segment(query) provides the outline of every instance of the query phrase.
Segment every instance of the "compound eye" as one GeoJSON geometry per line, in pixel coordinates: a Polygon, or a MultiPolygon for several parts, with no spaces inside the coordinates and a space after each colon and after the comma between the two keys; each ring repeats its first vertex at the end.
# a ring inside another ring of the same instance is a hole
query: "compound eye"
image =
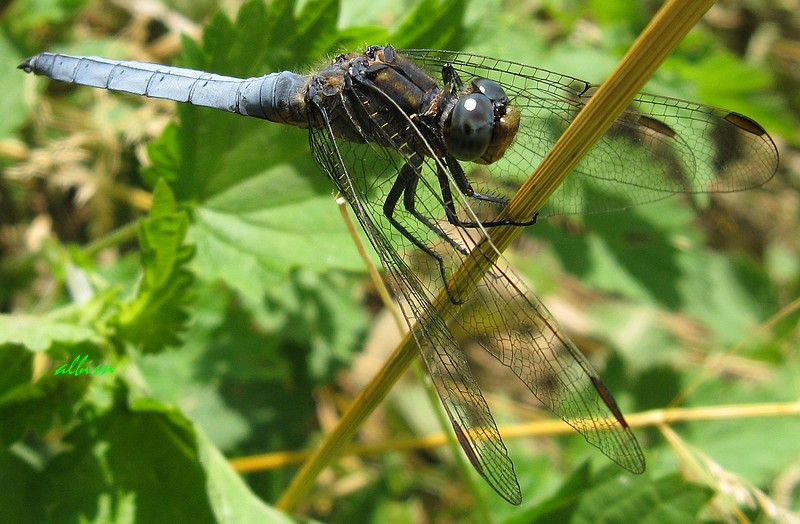
{"type": "Polygon", "coordinates": [[[500,101],[507,101],[507,96],[503,88],[495,81],[485,78],[476,78],[472,80],[473,87],[473,91],[481,93],[494,103],[500,101]]]}
{"type": "Polygon", "coordinates": [[[477,93],[473,93],[460,98],[452,110],[449,127],[445,135],[445,143],[450,154],[460,160],[470,161],[481,157],[487,149],[492,137],[494,122],[494,115],[493,104],[487,96],[477,93]]]}

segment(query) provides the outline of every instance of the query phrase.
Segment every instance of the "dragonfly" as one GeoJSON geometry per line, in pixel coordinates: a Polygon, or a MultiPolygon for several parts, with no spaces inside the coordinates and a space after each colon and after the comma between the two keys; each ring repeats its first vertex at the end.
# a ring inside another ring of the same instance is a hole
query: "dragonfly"
{"type": "Polygon", "coordinates": [[[307,129],[314,160],[344,196],[379,257],[462,449],[478,473],[506,500],[517,505],[523,500],[517,476],[496,424],[459,341],[472,340],[518,377],[538,400],[612,460],[633,473],[644,472],[645,460],[641,448],[613,397],[596,370],[557,323],[543,303],[487,239],[493,226],[528,226],[538,218],[564,214],[599,213],[655,201],[675,195],[738,191],[761,186],[774,175],[779,160],[776,146],[764,128],[743,114],[677,99],[640,93],[536,215],[518,223],[499,215],[515,191],[597,89],[597,84],[512,61],[461,52],[419,49],[398,50],[387,44],[336,56],[328,65],[307,74],[285,71],[243,79],[172,66],[94,57],[41,53],[22,62],[21,70],[66,82],[203,106],[307,129]],[[475,255],[484,258],[490,270],[473,278],[471,287],[451,283],[463,261],[475,255]],[[443,295],[453,308],[451,315],[432,305],[443,295]]]}

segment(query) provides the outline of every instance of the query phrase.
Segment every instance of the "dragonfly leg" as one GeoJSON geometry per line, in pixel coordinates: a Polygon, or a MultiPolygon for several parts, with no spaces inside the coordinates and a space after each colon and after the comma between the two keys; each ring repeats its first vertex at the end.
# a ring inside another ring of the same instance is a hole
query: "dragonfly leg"
{"type": "Polygon", "coordinates": [[[460,93],[464,91],[463,83],[457,72],[451,64],[445,64],[442,68],[441,74],[446,91],[453,93],[460,93]]]}
{"type": "MultiPolygon", "coordinates": [[[[516,226],[523,227],[535,224],[538,212],[530,221],[519,222],[507,219],[501,220],[475,222],[460,220],[455,211],[452,194],[450,187],[450,181],[446,173],[439,171],[438,176],[441,190],[444,201],[445,210],[448,221],[454,225],[467,228],[506,226],[516,226]]],[[[509,200],[502,197],[475,192],[456,158],[448,156],[442,159],[444,164],[449,168],[453,181],[464,196],[499,205],[503,207],[508,204],[509,200]]]]}
{"type": "Polygon", "coordinates": [[[459,245],[443,231],[415,209],[415,194],[418,180],[418,176],[410,163],[406,163],[401,169],[395,182],[384,200],[383,211],[387,219],[394,228],[414,245],[436,261],[442,281],[451,302],[457,305],[464,302],[453,295],[449,287],[443,257],[428,246],[414,235],[393,216],[401,195],[403,196],[403,207],[413,216],[439,237],[461,253],[466,254],[466,248],[459,245]]]}
{"type": "MultiPolygon", "coordinates": [[[[508,219],[496,221],[487,221],[480,223],[485,227],[490,227],[504,225],[517,226],[524,227],[534,225],[537,221],[538,212],[536,212],[531,220],[521,222],[508,219]]],[[[477,200],[498,204],[504,207],[508,204],[509,200],[505,198],[492,195],[475,192],[473,190],[471,197],[477,200]]],[[[473,225],[465,225],[465,227],[476,227],[473,225]]]]}
{"type": "MultiPolygon", "coordinates": [[[[441,239],[448,243],[452,248],[464,255],[468,254],[468,250],[452,238],[444,231],[427,217],[420,213],[416,209],[416,192],[419,180],[417,173],[421,165],[417,156],[413,156],[409,160],[401,169],[395,184],[386,200],[387,202],[393,200],[391,207],[391,211],[393,211],[399,198],[401,192],[403,195],[403,203],[404,209],[437,235],[441,239]],[[393,191],[397,191],[396,195],[393,191]]],[[[454,213],[454,209],[450,201],[449,206],[450,212],[454,213]]],[[[387,207],[385,203],[383,212],[387,213],[387,207]]],[[[448,203],[445,201],[445,208],[448,209],[448,203]]],[[[448,217],[448,222],[453,222],[448,217]]]]}

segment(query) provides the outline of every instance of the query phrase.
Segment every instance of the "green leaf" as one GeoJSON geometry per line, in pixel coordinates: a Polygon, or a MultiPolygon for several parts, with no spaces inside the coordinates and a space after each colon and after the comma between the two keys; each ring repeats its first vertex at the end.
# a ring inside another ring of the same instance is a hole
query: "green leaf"
{"type": "MultiPolygon", "coordinates": [[[[25,112],[18,109],[24,106],[24,87],[27,79],[19,75],[7,75],[3,96],[0,100],[0,108],[4,117],[0,122],[0,138],[7,140],[12,139],[12,134],[24,121],[26,117],[25,112]]],[[[5,33],[0,38],[0,66],[9,71],[11,66],[16,66],[15,62],[19,62],[19,56],[14,50],[5,33]]]]}
{"type": "MultiPolygon", "coordinates": [[[[208,478],[206,487],[215,517],[216,522],[236,524],[242,522],[266,522],[278,524],[298,523],[298,520],[266,505],[252,493],[239,474],[233,470],[225,457],[221,455],[216,447],[211,444],[202,432],[197,432],[196,436],[198,448],[198,459],[203,466],[208,478]]],[[[311,524],[311,520],[303,518],[302,523],[311,524]]]]}
{"type": "Polygon", "coordinates": [[[698,514],[712,497],[710,489],[684,481],[679,475],[670,475],[657,479],[651,479],[647,476],[633,478],[628,474],[612,466],[592,474],[585,465],[574,472],[551,498],[525,512],[520,513],[505,523],[540,523],[549,522],[572,523],[623,523],[632,521],[647,523],[680,523],[697,521],[698,514]]]}
{"type": "MultiPolygon", "coordinates": [[[[182,406],[185,414],[201,427],[212,441],[225,451],[241,454],[247,450],[258,452],[305,448],[316,433],[308,429],[314,417],[313,400],[308,391],[333,380],[353,358],[353,352],[360,348],[369,318],[352,297],[355,279],[347,275],[335,273],[321,275],[308,271],[296,271],[284,282],[275,287],[257,319],[238,305],[235,295],[216,284],[200,284],[198,288],[193,321],[185,336],[182,350],[146,355],[137,360],[137,367],[146,381],[149,394],[162,401],[182,406]]],[[[284,470],[261,474],[275,479],[275,492],[261,495],[270,498],[278,494],[289,473],[284,470]]]]}
{"type": "Polygon", "coordinates": [[[36,467],[19,456],[8,447],[0,451],[0,504],[4,509],[3,518],[9,521],[22,524],[33,524],[46,522],[47,515],[44,507],[32,505],[28,498],[29,494],[27,488],[35,483],[40,478],[36,467]]]}
{"type": "Polygon", "coordinates": [[[125,389],[117,389],[115,404],[106,412],[84,418],[65,438],[70,448],[50,461],[42,473],[27,484],[26,497],[47,512],[54,522],[73,522],[80,518],[98,522],[134,521],[141,522],[293,522],[289,518],[268,507],[258,500],[231,469],[228,463],[180,413],[149,399],[141,399],[128,404],[125,389]]]}
{"type": "Polygon", "coordinates": [[[330,272],[323,275],[310,271],[303,270],[292,273],[288,281],[268,297],[267,309],[282,316],[282,331],[285,337],[299,346],[309,345],[308,369],[312,379],[316,381],[330,380],[341,366],[349,363],[353,357],[353,348],[359,348],[369,319],[363,309],[353,302],[351,294],[352,281],[344,275],[330,272]]]}
{"type": "MultiPolygon", "coordinates": [[[[78,403],[94,379],[86,376],[54,375],[52,369],[47,370],[36,382],[30,380],[34,367],[34,355],[22,347],[5,345],[0,348],[0,418],[3,422],[0,426],[0,442],[9,445],[22,439],[27,432],[33,429],[41,434],[51,431],[58,420],[60,424],[71,419],[78,403]]],[[[94,347],[69,346],[70,351],[75,351],[74,355],[89,355],[94,361],[98,354],[94,347]]],[[[54,366],[70,362],[58,361],[54,366]]]]}
{"type": "Polygon", "coordinates": [[[186,329],[189,317],[188,307],[192,300],[190,289],[194,281],[194,277],[187,267],[194,254],[194,248],[183,244],[190,221],[185,212],[177,211],[173,195],[165,182],[160,182],[155,189],[150,217],[141,221],[140,240],[144,273],[135,297],[128,302],[122,304],[116,321],[119,341],[132,343],[139,346],[146,352],[154,352],[171,345],[179,345],[182,332],[186,329]]]}
{"type": "MultiPolygon", "coordinates": [[[[193,218],[188,237],[197,247],[196,268],[199,278],[210,281],[222,280],[242,295],[247,306],[257,311],[270,290],[285,281],[294,268],[303,267],[324,271],[334,268],[362,272],[363,266],[331,196],[332,185],[312,160],[307,143],[307,132],[264,121],[183,105],[179,110],[181,124],[172,129],[150,148],[155,166],[146,174],[151,180],[157,175],[169,180],[178,200],[191,207],[193,218]]],[[[294,2],[276,1],[266,7],[261,1],[250,1],[243,6],[235,25],[222,15],[215,16],[205,33],[202,49],[187,43],[186,52],[188,65],[219,73],[246,76],[287,68],[298,69],[317,59],[322,47],[331,45],[331,39],[316,32],[332,27],[335,11],[311,20],[294,19],[294,2]],[[303,45],[292,43],[297,31],[305,31],[303,45]]],[[[303,13],[315,9],[335,10],[336,2],[328,1],[305,5],[303,13]]]]}
{"type": "Polygon", "coordinates": [[[464,24],[464,18],[467,4],[466,0],[421,0],[403,21],[391,37],[391,43],[398,48],[406,48],[429,47],[437,49],[458,49],[464,46],[470,36],[470,32],[464,24]]]}
{"type": "Polygon", "coordinates": [[[683,279],[676,284],[683,298],[685,309],[702,321],[713,331],[719,344],[723,347],[730,347],[745,339],[778,308],[775,302],[776,291],[772,286],[763,270],[758,270],[749,263],[715,253],[702,253],[694,251],[685,253],[680,262],[683,269],[683,279]]]}
{"type": "MultiPolygon", "coordinates": [[[[781,416],[759,417],[739,417],[686,423],[684,434],[693,447],[730,471],[756,486],[767,486],[790,464],[796,459],[798,451],[797,435],[800,431],[800,418],[793,413],[781,416]],[[754,453],[753,449],[762,449],[766,442],[770,453],[754,453]]],[[[800,369],[800,362],[796,355],[783,354],[783,360],[770,371],[764,380],[735,380],[726,374],[710,377],[690,395],[686,403],[692,406],[712,406],[716,404],[745,405],[757,402],[767,405],[772,403],[791,402],[796,399],[797,379],[800,369]]]]}
{"type": "Polygon", "coordinates": [[[88,327],[64,321],[54,320],[44,317],[37,317],[25,315],[0,315],[0,346],[11,344],[19,345],[36,352],[48,350],[54,343],[71,344],[86,343],[99,344],[101,340],[96,331],[88,327]]]}
{"type": "Polygon", "coordinates": [[[675,308],[681,304],[681,298],[677,290],[682,276],[679,257],[680,253],[673,243],[673,237],[678,233],[684,233],[691,238],[698,236],[688,231],[691,223],[692,213],[672,200],[666,200],[637,208],[611,213],[602,213],[572,220],[579,224],[576,231],[554,227],[551,220],[543,220],[531,233],[546,238],[551,242],[567,270],[587,283],[609,292],[619,294],[638,300],[648,300],[675,308]]]}

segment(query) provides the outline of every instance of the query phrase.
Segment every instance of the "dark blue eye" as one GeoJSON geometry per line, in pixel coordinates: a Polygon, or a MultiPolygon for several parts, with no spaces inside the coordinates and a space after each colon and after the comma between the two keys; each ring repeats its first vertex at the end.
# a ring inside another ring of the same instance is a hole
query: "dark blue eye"
{"type": "Polygon", "coordinates": [[[507,101],[507,95],[501,86],[495,81],[485,78],[475,78],[472,82],[474,89],[472,91],[481,93],[491,100],[493,103],[501,101],[507,101]]]}
{"type": "Polygon", "coordinates": [[[450,154],[460,160],[470,161],[482,156],[488,147],[492,137],[494,122],[494,113],[492,101],[483,94],[473,93],[459,98],[452,111],[450,119],[449,127],[445,133],[445,143],[450,154]]]}

